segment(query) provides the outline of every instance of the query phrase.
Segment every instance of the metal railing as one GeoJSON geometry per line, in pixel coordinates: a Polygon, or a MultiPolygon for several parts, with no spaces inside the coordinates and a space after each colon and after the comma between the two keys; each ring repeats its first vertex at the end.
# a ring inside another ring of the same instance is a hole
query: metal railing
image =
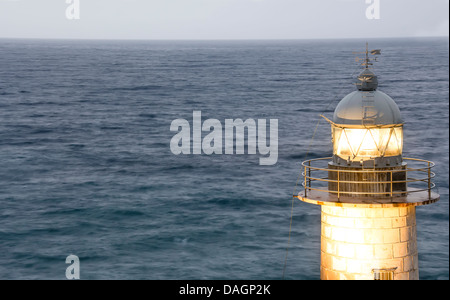
{"type": "Polygon", "coordinates": [[[303,171],[302,172],[303,180],[302,185],[304,189],[304,195],[307,199],[308,192],[312,191],[323,192],[337,195],[338,199],[343,195],[369,195],[392,197],[400,195],[403,196],[412,193],[428,191],[428,198],[431,199],[431,194],[432,190],[436,185],[432,180],[436,174],[430,170],[436,165],[433,162],[425,160],[410,158],[403,158],[403,162],[411,162],[422,165],[421,167],[411,167],[407,164],[404,168],[398,169],[364,169],[356,170],[334,169],[326,167],[313,166],[318,162],[331,161],[332,157],[313,159],[302,162],[303,171]],[[346,191],[341,189],[341,184],[358,184],[378,186],[383,185],[390,187],[388,191],[377,192],[375,191],[346,191]],[[379,173],[385,174],[389,174],[389,180],[368,180],[358,181],[341,179],[347,173],[355,173],[367,175],[371,174],[375,175],[379,173]],[[394,180],[394,174],[404,173],[404,180],[394,180]],[[406,185],[404,190],[394,190],[394,185],[402,184],[406,185]],[[329,186],[325,188],[320,186],[314,187],[315,182],[325,183],[329,186]],[[409,184],[416,185],[420,185],[420,187],[411,189],[406,188],[409,184]],[[334,184],[337,189],[330,189],[330,183],[334,184]],[[329,179],[331,172],[335,173],[332,177],[337,179],[329,179]],[[318,176],[327,171],[327,176],[318,176]]]}

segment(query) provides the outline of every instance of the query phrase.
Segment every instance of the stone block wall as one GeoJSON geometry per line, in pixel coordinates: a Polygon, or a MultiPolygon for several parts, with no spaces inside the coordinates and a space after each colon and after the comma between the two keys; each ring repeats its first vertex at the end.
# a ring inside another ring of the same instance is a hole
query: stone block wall
{"type": "Polygon", "coordinates": [[[343,279],[354,280],[374,280],[374,270],[394,270],[392,276],[394,280],[419,280],[417,240],[415,206],[380,208],[353,208],[323,205],[321,220],[321,280],[339,280],[343,279]]]}

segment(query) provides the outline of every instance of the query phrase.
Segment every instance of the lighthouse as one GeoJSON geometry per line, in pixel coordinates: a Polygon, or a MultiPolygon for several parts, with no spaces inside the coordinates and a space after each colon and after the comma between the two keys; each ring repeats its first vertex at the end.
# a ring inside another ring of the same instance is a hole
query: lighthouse
{"type": "Polygon", "coordinates": [[[434,162],[413,158],[403,157],[403,121],[399,108],[392,98],[378,89],[378,79],[371,67],[374,60],[371,56],[381,54],[380,50],[369,50],[366,45],[365,58],[361,59],[363,68],[356,81],[356,90],[344,97],[337,106],[331,120],[324,117],[331,125],[333,157],[313,159],[302,162],[302,190],[296,197],[305,202],[321,206],[321,244],[320,279],[325,280],[419,280],[419,271],[416,218],[416,208],[439,201],[439,195],[434,192],[433,173],[434,162]]]}

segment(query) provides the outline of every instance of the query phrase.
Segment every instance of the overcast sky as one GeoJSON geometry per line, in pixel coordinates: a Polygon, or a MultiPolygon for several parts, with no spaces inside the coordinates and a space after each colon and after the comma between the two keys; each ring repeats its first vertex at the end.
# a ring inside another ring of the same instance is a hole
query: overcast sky
{"type": "Polygon", "coordinates": [[[367,0],[80,0],[80,20],[68,20],[66,16],[67,0],[0,0],[0,37],[27,38],[74,38],[117,39],[291,39],[392,37],[449,36],[449,0],[380,0],[380,20],[369,20],[366,16],[367,0]]]}

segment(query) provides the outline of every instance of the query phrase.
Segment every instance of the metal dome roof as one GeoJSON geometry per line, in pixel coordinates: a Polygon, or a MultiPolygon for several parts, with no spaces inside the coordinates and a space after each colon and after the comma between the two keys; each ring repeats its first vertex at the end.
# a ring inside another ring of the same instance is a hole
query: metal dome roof
{"type": "Polygon", "coordinates": [[[334,123],[342,125],[382,125],[403,124],[399,108],[392,98],[382,92],[373,90],[375,91],[354,91],[343,98],[336,107],[333,118],[334,123]]]}

